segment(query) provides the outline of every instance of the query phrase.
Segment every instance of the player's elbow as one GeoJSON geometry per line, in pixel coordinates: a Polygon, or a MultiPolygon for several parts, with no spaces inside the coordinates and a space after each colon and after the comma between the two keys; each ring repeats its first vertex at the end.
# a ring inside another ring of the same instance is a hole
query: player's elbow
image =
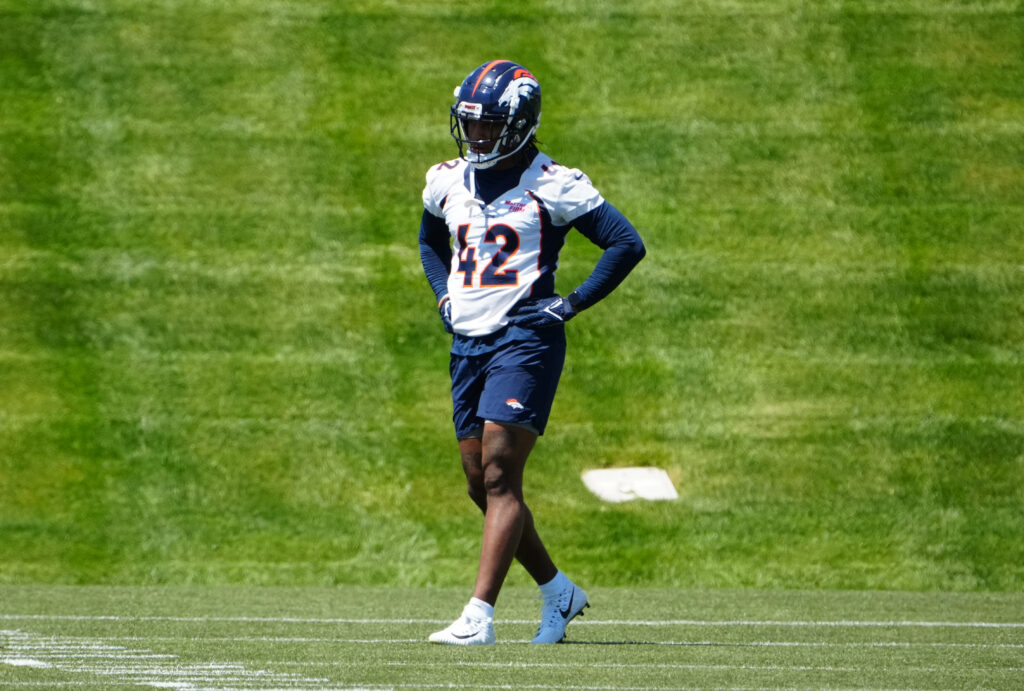
{"type": "Polygon", "coordinates": [[[646,256],[646,248],[641,238],[637,235],[633,240],[624,247],[626,257],[631,261],[632,265],[636,265],[638,263],[646,256]]]}

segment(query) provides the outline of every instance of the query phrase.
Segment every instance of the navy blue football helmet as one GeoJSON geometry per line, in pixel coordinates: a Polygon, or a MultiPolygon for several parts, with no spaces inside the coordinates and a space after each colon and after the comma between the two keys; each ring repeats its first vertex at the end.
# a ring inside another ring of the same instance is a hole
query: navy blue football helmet
{"type": "Polygon", "coordinates": [[[469,74],[454,93],[456,101],[451,108],[450,125],[451,134],[458,144],[460,156],[476,168],[490,168],[499,161],[515,154],[532,141],[539,124],[541,112],[541,89],[538,81],[529,70],[516,63],[506,60],[493,60],[482,65],[469,74]],[[492,134],[483,139],[471,139],[467,133],[467,123],[473,121],[492,123],[492,134]]]}

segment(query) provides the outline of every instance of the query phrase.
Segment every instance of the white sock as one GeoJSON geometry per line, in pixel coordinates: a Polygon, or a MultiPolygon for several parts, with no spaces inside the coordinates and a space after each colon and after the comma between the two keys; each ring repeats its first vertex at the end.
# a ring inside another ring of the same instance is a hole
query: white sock
{"type": "Polygon", "coordinates": [[[546,599],[551,599],[558,596],[564,590],[571,585],[571,581],[559,570],[555,577],[547,583],[539,586],[542,596],[546,599]]]}
{"type": "Polygon", "coordinates": [[[494,614],[494,607],[485,601],[472,597],[465,609],[476,619],[489,619],[493,620],[494,614]]]}

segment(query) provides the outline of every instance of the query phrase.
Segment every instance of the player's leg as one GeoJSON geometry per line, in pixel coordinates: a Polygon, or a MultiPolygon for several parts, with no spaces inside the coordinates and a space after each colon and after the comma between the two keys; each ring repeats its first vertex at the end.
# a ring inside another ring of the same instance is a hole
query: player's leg
{"type": "MultiPolygon", "coordinates": [[[[428,636],[431,642],[453,645],[489,645],[495,642],[493,623],[494,613],[493,601],[484,601],[474,596],[464,608],[461,616],[446,628],[428,636]]],[[[480,438],[468,438],[458,440],[464,466],[469,463],[466,473],[470,491],[470,495],[474,502],[486,509],[486,498],[480,481],[481,488],[477,492],[475,478],[483,473],[472,470],[472,466],[480,466],[480,438]],[[475,456],[476,462],[471,461],[475,456]]]]}
{"type": "MultiPolygon", "coordinates": [[[[471,496],[478,505],[483,501],[486,507],[481,481],[474,480],[477,473],[472,468],[480,466],[480,449],[483,426],[483,420],[477,417],[477,406],[485,379],[479,358],[460,356],[453,354],[450,365],[452,382],[453,420],[471,496]],[[482,487],[478,492],[475,488],[479,483],[482,487]]],[[[459,618],[446,628],[428,636],[431,642],[453,645],[489,645],[495,642],[492,604],[472,597],[459,618]]]]}
{"type": "Polygon", "coordinates": [[[482,441],[481,437],[459,439],[459,447],[462,466],[467,482],[467,492],[472,501],[478,506],[482,513],[486,513],[486,493],[484,489],[482,463],[482,441]]]}
{"type": "Polygon", "coordinates": [[[480,473],[476,471],[475,444],[464,445],[464,464],[469,466],[467,477],[471,477],[471,494],[479,491],[479,475],[483,477],[485,523],[479,568],[473,598],[491,605],[490,617],[514,555],[522,561],[538,560],[534,565],[539,575],[535,577],[544,600],[540,625],[532,642],[539,644],[557,643],[564,639],[567,625],[588,606],[587,595],[553,565],[532,523],[532,516],[523,498],[522,481],[525,464],[537,438],[537,433],[521,426],[486,422],[480,444],[480,473]],[[528,525],[535,545],[524,545],[528,525]],[[545,571],[541,572],[536,564],[542,564],[545,571]]]}
{"type": "Polygon", "coordinates": [[[521,426],[486,423],[481,437],[467,437],[459,440],[460,453],[469,495],[485,515],[484,537],[474,594],[460,618],[447,628],[431,635],[430,641],[458,645],[487,644],[494,642],[493,622],[495,602],[510,565],[509,552],[515,533],[519,534],[518,545],[512,551],[538,584],[544,601],[540,625],[533,643],[556,643],[564,639],[567,624],[588,605],[586,594],[555,567],[535,527],[532,514],[523,500],[522,477],[526,461],[538,435],[521,426]],[[519,504],[509,511],[506,503],[519,504]]]}
{"type": "Polygon", "coordinates": [[[485,426],[481,442],[482,448],[481,463],[486,504],[483,540],[474,597],[494,605],[520,543],[528,513],[523,497],[522,484],[526,461],[538,435],[524,427],[488,422],[485,426]]]}
{"type": "MultiPolygon", "coordinates": [[[[557,574],[557,569],[550,557],[535,527],[533,516],[528,507],[524,505],[525,519],[519,544],[515,557],[535,581],[539,585],[550,582],[557,574]]],[[[467,481],[467,490],[470,497],[485,515],[487,510],[487,501],[482,463],[482,438],[460,439],[459,444],[463,468],[467,481]]]]}

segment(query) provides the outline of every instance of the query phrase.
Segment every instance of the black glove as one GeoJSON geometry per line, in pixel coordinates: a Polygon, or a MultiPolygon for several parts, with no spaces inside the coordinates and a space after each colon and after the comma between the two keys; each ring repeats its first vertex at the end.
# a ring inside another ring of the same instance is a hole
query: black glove
{"type": "Polygon", "coordinates": [[[538,329],[563,324],[571,319],[576,313],[568,299],[557,295],[555,296],[521,303],[509,313],[510,323],[527,328],[538,329]]]}

